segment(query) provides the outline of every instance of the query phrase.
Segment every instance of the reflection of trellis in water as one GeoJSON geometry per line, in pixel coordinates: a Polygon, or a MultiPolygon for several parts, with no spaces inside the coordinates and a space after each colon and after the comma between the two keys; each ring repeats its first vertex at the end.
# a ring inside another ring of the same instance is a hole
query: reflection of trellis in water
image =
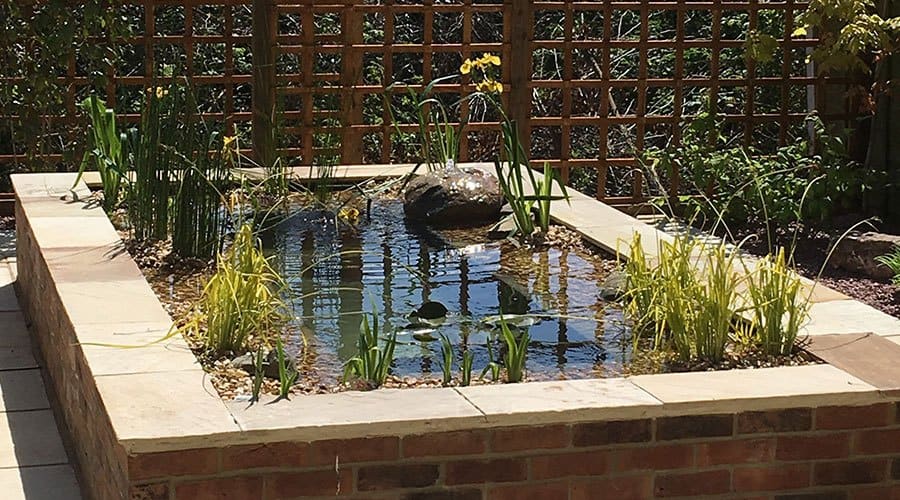
{"type": "MultiPolygon", "coordinates": [[[[487,51],[503,58],[504,103],[523,131],[528,131],[533,159],[549,159],[570,181],[612,203],[633,204],[643,200],[647,191],[633,152],[679,138],[682,120],[699,112],[710,95],[729,130],[746,143],[771,147],[802,131],[802,118],[815,103],[809,89],[824,82],[810,74],[804,60],[815,39],[791,39],[795,13],[805,5],[793,0],[630,1],[410,0],[150,0],[123,7],[123,14],[137,20],[133,38],[125,41],[125,57],[105,89],[108,101],[134,121],[144,90],[163,65],[183,66],[195,84],[207,118],[222,122],[226,131],[239,133],[263,161],[271,157],[273,116],[278,125],[278,146],[293,163],[312,164],[327,156],[343,164],[382,163],[413,160],[409,137],[394,134],[384,102],[384,88],[396,83],[421,84],[456,72],[462,59],[487,51]],[[757,28],[779,39],[775,60],[760,64],[744,59],[745,39],[757,28]]],[[[496,116],[478,109],[461,146],[461,161],[492,160],[498,148],[496,116]]],[[[72,121],[76,104],[89,90],[75,57],[63,79],[72,84],[61,121],[72,121]]],[[[437,89],[448,102],[473,90],[467,81],[452,80],[437,89]]],[[[828,118],[847,120],[849,115],[832,104],[828,118]]],[[[403,108],[402,89],[395,90],[393,102],[403,108]]],[[[837,82],[829,95],[841,95],[842,87],[837,82]]],[[[677,190],[677,174],[669,186],[677,190]]],[[[8,153],[0,161],[14,160],[8,153]]]]}

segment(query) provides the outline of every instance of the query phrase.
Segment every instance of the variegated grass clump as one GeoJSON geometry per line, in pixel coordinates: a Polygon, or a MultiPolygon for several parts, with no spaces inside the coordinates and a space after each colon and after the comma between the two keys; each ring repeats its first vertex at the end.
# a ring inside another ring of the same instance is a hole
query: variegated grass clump
{"type": "Polygon", "coordinates": [[[789,261],[784,248],[780,248],[774,255],[768,255],[759,261],[755,270],[747,275],[747,294],[750,302],[746,309],[754,341],[764,353],[771,355],[788,355],[792,352],[801,328],[809,316],[810,298],[802,293],[803,289],[800,277],[790,268],[789,261]]]}
{"type": "Polygon", "coordinates": [[[279,334],[278,330],[286,320],[286,305],[280,294],[286,285],[283,279],[273,268],[263,253],[261,242],[256,237],[250,224],[244,224],[238,231],[230,248],[218,258],[216,271],[205,286],[198,307],[199,313],[194,316],[189,326],[204,342],[207,348],[216,352],[242,352],[246,350],[248,341],[252,336],[265,338],[269,333],[279,334]]]}

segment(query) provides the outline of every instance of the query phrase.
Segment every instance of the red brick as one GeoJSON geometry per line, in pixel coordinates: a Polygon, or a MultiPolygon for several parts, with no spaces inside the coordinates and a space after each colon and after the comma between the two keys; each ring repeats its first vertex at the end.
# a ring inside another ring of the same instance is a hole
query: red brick
{"type": "Polygon", "coordinates": [[[733,432],[733,425],[734,417],[730,415],[702,415],[696,416],[666,417],[657,419],[656,423],[657,427],[656,439],[661,441],[698,438],[732,436],[733,432]]]}
{"type": "Polygon", "coordinates": [[[849,500],[900,500],[900,485],[895,485],[893,486],[888,486],[865,488],[854,490],[849,492],[849,500]]]}
{"type": "Polygon", "coordinates": [[[848,500],[848,495],[846,491],[841,489],[842,490],[836,490],[818,491],[811,493],[800,493],[776,495],[773,500],[848,500]]]}
{"type": "Polygon", "coordinates": [[[654,491],[657,497],[668,497],[710,495],[728,493],[730,489],[731,478],[728,470],[711,470],[710,471],[683,473],[673,473],[657,475],[654,486],[654,491]]]}
{"type": "Polygon", "coordinates": [[[812,429],[812,410],[808,408],[768,411],[750,412],[739,413],[737,417],[737,432],[742,434],[747,433],[773,433],[806,431],[812,429]]]}
{"type": "Polygon", "coordinates": [[[857,454],[877,454],[900,453],[900,429],[892,429],[890,430],[875,430],[858,432],[854,440],[854,452],[857,454]]]}
{"type": "Polygon", "coordinates": [[[602,451],[596,451],[531,457],[531,469],[532,479],[539,480],[570,476],[592,476],[605,474],[609,469],[609,461],[608,452],[602,451]]]}
{"type": "Polygon", "coordinates": [[[818,485],[832,485],[863,484],[880,482],[887,477],[888,461],[881,458],[881,460],[865,460],[834,462],[820,462],[815,464],[814,473],[814,482],[818,485]]]}
{"type": "Polygon", "coordinates": [[[226,471],[271,467],[303,467],[309,462],[307,457],[309,445],[305,443],[280,442],[272,443],[251,445],[231,446],[222,449],[222,468],[226,471]]]}
{"type": "Polygon", "coordinates": [[[733,486],[736,492],[774,491],[795,489],[808,487],[810,482],[810,474],[811,468],[809,464],[781,464],[776,466],[756,467],[741,467],[733,469],[733,486]]]}
{"type": "Polygon", "coordinates": [[[179,484],[175,488],[175,500],[244,500],[252,498],[262,498],[263,490],[263,482],[261,477],[230,477],[226,478],[216,478],[179,484]]]}
{"type": "Polygon", "coordinates": [[[834,407],[824,407],[816,409],[816,415],[815,420],[817,429],[827,429],[831,430],[864,428],[885,426],[893,421],[893,408],[891,404],[884,403],[869,406],[851,407],[838,406],[834,407]]]}
{"type": "Polygon", "coordinates": [[[525,459],[497,459],[493,460],[473,460],[449,462],[446,465],[446,485],[465,484],[474,484],[490,482],[512,482],[525,480],[527,475],[525,459]]]}
{"type": "Polygon", "coordinates": [[[625,472],[635,470],[662,470],[692,467],[694,463],[694,454],[693,447],[689,445],[668,445],[649,448],[633,448],[614,451],[614,462],[616,470],[625,472]]]}
{"type": "Polygon", "coordinates": [[[529,484],[505,486],[492,488],[488,491],[487,497],[493,500],[568,500],[569,496],[568,482],[561,483],[539,484],[529,484]]]}
{"type": "Polygon", "coordinates": [[[445,456],[475,454],[482,454],[486,449],[487,433],[483,431],[460,431],[407,436],[402,439],[402,452],[404,457],[445,456]]]}
{"type": "Polygon", "coordinates": [[[599,478],[572,483],[570,500],[623,499],[635,500],[653,498],[653,483],[651,475],[643,475],[599,478]]]}
{"type": "Polygon", "coordinates": [[[843,458],[848,457],[850,447],[849,434],[843,433],[812,436],[778,436],[776,447],[776,460],[807,460],[843,458]]]}
{"type": "Polygon", "coordinates": [[[213,448],[199,449],[153,453],[128,456],[128,473],[130,481],[137,481],[155,478],[178,476],[213,474],[218,472],[219,461],[218,450],[213,448]]]}
{"type": "Polygon", "coordinates": [[[580,447],[585,446],[599,446],[611,444],[616,444],[640,442],[647,442],[651,440],[652,424],[648,418],[643,420],[611,421],[580,424],[573,426],[573,444],[580,447]]]}
{"type": "Polygon", "coordinates": [[[266,500],[275,500],[318,495],[324,496],[347,495],[352,493],[353,479],[351,470],[342,470],[339,474],[333,470],[328,470],[271,474],[266,476],[265,483],[266,500]]]}
{"type": "Polygon", "coordinates": [[[439,490],[414,492],[406,494],[402,500],[482,500],[482,493],[480,489],[448,489],[444,488],[439,490]]]}
{"type": "Polygon", "coordinates": [[[345,463],[391,461],[399,458],[399,437],[379,437],[375,438],[365,438],[349,440],[331,440],[312,442],[309,451],[310,463],[314,465],[328,465],[336,463],[345,463]]]}
{"type": "Polygon", "coordinates": [[[170,500],[169,483],[154,483],[152,484],[134,485],[130,486],[129,497],[132,500],[170,500]]]}
{"type": "Polygon", "coordinates": [[[492,434],[491,450],[497,452],[506,452],[528,450],[564,448],[569,446],[569,427],[562,425],[555,426],[533,427],[520,427],[494,430],[492,434]]]}
{"type": "Polygon", "coordinates": [[[698,467],[713,465],[770,462],[775,458],[775,439],[749,439],[747,440],[732,440],[698,444],[696,450],[696,462],[698,467]]]}
{"type": "Polygon", "coordinates": [[[357,490],[362,491],[370,491],[409,488],[423,488],[435,485],[440,474],[439,467],[434,464],[407,464],[403,465],[389,465],[361,467],[358,472],[357,481],[357,490]]]}

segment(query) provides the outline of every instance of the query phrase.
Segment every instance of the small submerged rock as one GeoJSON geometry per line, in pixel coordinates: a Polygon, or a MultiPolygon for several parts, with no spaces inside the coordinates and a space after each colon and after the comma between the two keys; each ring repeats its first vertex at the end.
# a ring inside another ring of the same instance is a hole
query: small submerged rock
{"type": "MultiPolygon", "coordinates": [[[[252,376],[255,372],[255,353],[246,353],[233,359],[229,363],[231,367],[245,371],[252,376]]],[[[277,354],[275,350],[270,350],[265,357],[263,364],[264,368],[264,376],[268,378],[275,379],[279,379],[279,372],[277,358],[277,354]]],[[[289,370],[296,370],[294,359],[290,356],[286,356],[286,360],[289,370]]]]}

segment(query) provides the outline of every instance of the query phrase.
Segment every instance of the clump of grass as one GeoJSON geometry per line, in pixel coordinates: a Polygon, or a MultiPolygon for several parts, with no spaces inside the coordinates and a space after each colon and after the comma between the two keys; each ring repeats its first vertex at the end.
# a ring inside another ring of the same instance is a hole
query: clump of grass
{"type": "Polygon", "coordinates": [[[890,253],[876,257],[876,261],[888,267],[893,272],[892,283],[896,286],[900,286],[900,245],[896,245],[890,253]]]}
{"type": "Polygon", "coordinates": [[[734,254],[729,254],[723,243],[709,249],[688,236],[677,236],[673,242],[661,242],[659,263],[653,266],[648,263],[640,238],[637,234],[630,244],[631,255],[626,267],[626,308],[634,320],[637,342],[644,331],[654,332],[654,344],[657,349],[670,345],[682,360],[698,359],[715,362],[722,359],[731,333],[735,314],[733,307],[738,278],[733,268],[734,254]]]}
{"type": "Polygon", "coordinates": [[[520,382],[524,379],[527,356],[527,351],[530,340],[530,336],[528,332],[524,330],[517,339],[516,336],[507,324],[501,315],[500,323],[501,329],[501,337],[506,346],[506,351],[503,357],[504,365],[506,369],[506,381],[509,383],[515,383],[520,382]]]}
{"type": "Polygon", "coordinates": [[[219,257],[216,271],[204,287],[199,306],[200,313],[189,326],[201,336],[209,349],[218,352],[242,352],[246,350],[248,339],[252,336],[263,337],[280,326],[284,321],[285,304],[279,293],[285,286],[284,281],[272,267],[263,253],[261,244],[256,238],[250,225],[245,223],[237,233],[231,247],[219,257]]]}
{"type": "Polygon", "coordinates": [[[371,325],[369,321],[369,315],[364,314],[360,328],[357,346],[357,355],[346,362],[343,377],[345,382],[359,380],[364,382],[373,388],[378,388],[384,384],[389,374],[394,357],[394,352],[396,344],[396,331],[385,339],[382,347],[379,336],[379,324],[377,314],[373,312],[371,325]]]}
{"type": "Polygon", "coordinates": [[[808,317],[809,307],[809,298],[803,297],[801,277],[791,270],[784,248],[780,248],[774,255],[769,255],[760,259],[754,271],[748,274],[747,291],[750,303],[747,308],[751,321],[752,338],[756,341],[763,352],[770,355],[789,355],[792,351],[801,327],[808,317]]]}

